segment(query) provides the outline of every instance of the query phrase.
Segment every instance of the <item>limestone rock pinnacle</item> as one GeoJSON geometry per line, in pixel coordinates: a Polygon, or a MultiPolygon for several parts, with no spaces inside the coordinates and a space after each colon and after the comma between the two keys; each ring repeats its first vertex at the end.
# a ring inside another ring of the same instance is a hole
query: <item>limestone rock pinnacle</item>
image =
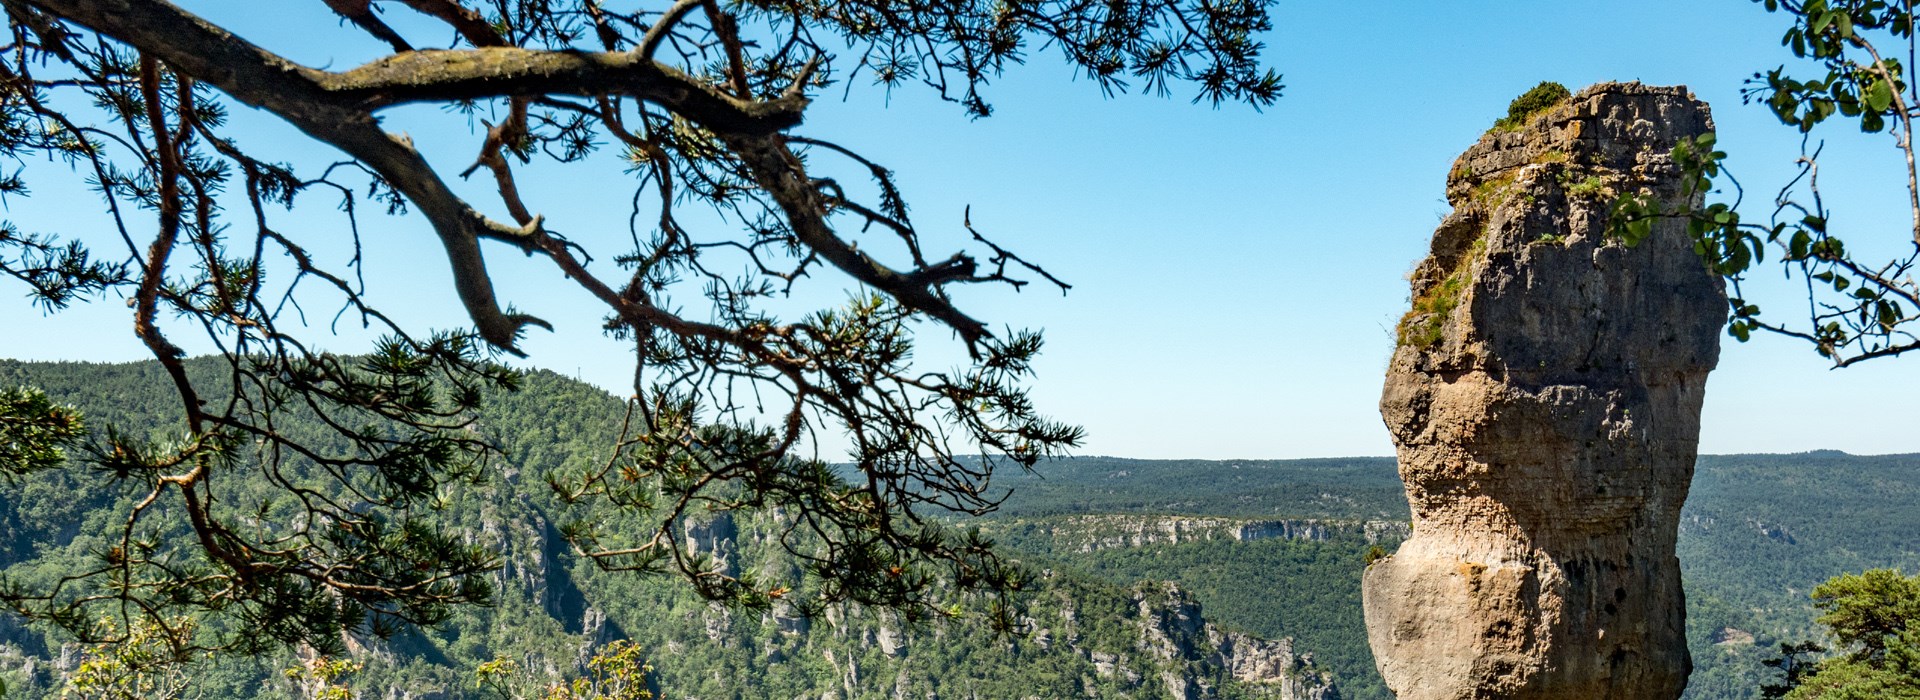
{"type": "Polygon", "coordinates": [[[1610,83],[1590,87],[1529,118],[1519,129],[1491,131],[1457,160],[1447,183],[1453,211],[1434,234],[1431,252],[1411,276],[1414,307],[1403,322],[1380,402],[1413,512],[1413,533],[1396,553],[1368,567],[1363,594],[1370,643],[1385,681],[1401,700],[1504,698],[1591,700],[1679,697],[1690,671],[1679,566],[1674,552],[1677,521],[1694,470],[1703,388],[1716,359],[1727,307],[1721,282],[1695,256],[1680,220],[1660,222],[1649,237],[1631,248],[1607,235],[1608,208],[1620,193],[1646,192],[1670,207],[1684,202],[1669,154],[1678,139],[1712,131],[1709,109],[1683,88],[1610,83]]]}

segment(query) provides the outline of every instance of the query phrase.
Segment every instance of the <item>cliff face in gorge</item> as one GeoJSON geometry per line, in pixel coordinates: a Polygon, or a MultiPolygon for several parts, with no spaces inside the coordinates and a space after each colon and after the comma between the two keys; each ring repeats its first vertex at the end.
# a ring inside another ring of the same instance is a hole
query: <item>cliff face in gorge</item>
{"type": "MultiPolygon", "coordinates": [[[[1020,636],[997,636],[977,624],[963,622],[915,626],[904,624],[896,614],[850,604],[830,607],[822,617],[797,627],[781,620],[779,610],[761,616],[704,614],[709,646],[741,648],[782,664],[808,666],[830,681],[808,694],[827,700],[862,698],[1016,698],[1079,697],[1179,700],[1337,700],[1341,697],[1330,675],[1287,639],[1269,640],[1223,629],[1209,621],[1193,596],[1174,583],[1153,581],[1115,588],[1047,570],[1019,621],[1020,636]],[[997,665],[1057,681],[1050,685],[1014,681],[997,665]]],[[[753,552],[754,523],[742,526],[740,550],[753,552]]],[[[719,697],[751,697],[736,691],[723,691],[719,697]]]]}
{"type": "Polygon", "coordinates": [[[1496,128],[1458,158],[1447,185],[1454,211],[1435,232],[1430,254],[1412,274],[1413,309],[1403,321],[1381,400],[1413,514],[1413,533],[1395,554],[1372,565],[1365,575],[1364,598],[1369,640],[1386,683],[1404,700],[1452,698],[1678,698],[1690,669],[1674,537],[1694,466],[1703,386],[1716,358],[1726,305],[1721,284],[1696,258],[1679,220],[1664,222],[1633,248],[1607,236],[1609,206],[1619,193],[1646,192],[1670,206],[1682,203],[1669,154],[1676,141],[1712,130],[1708,108],[1683,89],[1602,83],[1525,119],[1519,129],[1496,128]]]}
{"type": "Polygon", "coordinates": [[[1112,514],[1108,515],[1079,515],[1032,519],[1011,518],[989,523],[988,531],[1016,533],[1022,547],[1055,555],[1082,554],[1107,550],[1198,542],[1227,541],[1248,542],[1275,539],[1293,541],[1325,542],[1339,537],[1368,543],[1397,542],[1408,535],[1408,524],[1400,521],[1366,521],[1331,519],[1258,519],[1169,515],[1112,514]]]}

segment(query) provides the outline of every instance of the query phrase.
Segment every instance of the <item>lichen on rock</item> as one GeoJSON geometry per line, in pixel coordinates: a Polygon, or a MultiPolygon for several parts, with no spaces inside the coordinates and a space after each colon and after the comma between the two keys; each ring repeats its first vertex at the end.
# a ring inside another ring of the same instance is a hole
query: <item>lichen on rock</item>
{"type": "Polygon", "coordinates": [[[1716,362],[1726,307],[1722,286],[1695,255],[1679,220],[1657,224],[1653,235],[1631,248],[1607,235],[1611,198],[1634,191],[1674,206],[1685,204],[1669,153],[1676,141],[1712,130],[1708,108],[1683,89],[1611,83],[1588,88],[1527,119],[1521,130],[1491,130],[1453,165],[1446,190],[1455,210],[1435,232],[1430,253],[1411,275],[1413,307],[1403,322],[1381,401],[1413,512],[1413,533],[1397,552],[1370,565],[1363,584],[1368,632],[1383,677],[1402,700],[1469,698],[1677,698],[1690,668],[1684,636],[1684,609],[1674,545],[1679,513],[1694,468],[1703,384],[1716,362]]]}

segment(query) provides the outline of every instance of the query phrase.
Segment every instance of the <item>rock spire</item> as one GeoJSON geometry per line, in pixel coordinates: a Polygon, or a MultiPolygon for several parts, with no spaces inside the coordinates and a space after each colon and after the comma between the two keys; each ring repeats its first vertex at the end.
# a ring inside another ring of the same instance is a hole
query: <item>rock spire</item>
{"type": "Polygon", "coordinates": [[[1396,553],[1369,566],[1364,584],[1367,629],[1382,675],[1401,700],[1504,698],[1588,700],[1679,697],[1689,672],[1679,565],[1674,553],[1677,522],[1694,468],[1703,387],[1717,357],[1727,307],[1721,282],[1695,256],[1680,220],[1658,223],[1649,238],[1630,248],[1607,234],[1609,205],[1621,194],[1644,191],[1669,207],[1684,203],[1669,153],[1678,140],[1712,131],[1709,109],[1683,88],[1611,83],[1592,86],[1510,126],[1497,127],[1456,160],[1446,188],[1454,210],[1434,234],[1430,255],[1412,273],[1413,309],[1403,321],[1381,401],[1413,513],[1413,534],[1396,553]]]}

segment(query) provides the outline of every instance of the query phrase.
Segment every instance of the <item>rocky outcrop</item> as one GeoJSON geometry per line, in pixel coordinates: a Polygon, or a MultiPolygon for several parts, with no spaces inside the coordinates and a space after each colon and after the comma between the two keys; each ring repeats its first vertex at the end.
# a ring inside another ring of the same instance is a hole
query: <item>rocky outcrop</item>
{"type": "MultiPolygon", "coordinates": [[[[1004,654],[1061,669],[1079,669],[1084,675],[1072,694],[1030,697],[1131,697],[1179,700],[1218,700],[1229,697],[1251,700],[1337,700],[1341,697],[1330,674],[1314,664],[1310,654],[1297,652],[1291,639],[1269,640],[1223,629],[1206,620],[1200,603],[1172,582],[1147,582],[1097,593],[1046,572],[1029,612],[1014,619],[1019,634],[992,641],[1004,654]],[[1101,612],[1086,630],[1079,605],[1095,604],[1101,612]]],[[[946,623],[908,627],[896,614],[853,604],[827,606],[820,623],[791,648],[793,658],[814,654],[826,663],[847,697],[873,697],[873,679],[895,677],[895,697],[977,698],[1026,696],[978,692],[967,683],[940,682],[924,673],[924,653],[939,663],[951,652],[942,636],[954,633],[972,634],[946,623]],[[857,681],[866,676],[867,688],[857,681]]]]}
{"type": "Polygon", "coordinates": [[[723,512],[705,517],[688,517],[684,522],[685,547],[689,555],[710,557],[721,573],[728,576],[738,576],[739,568],[736,554],[739,531],[731,513],[723,512]]]}
{"type": "Polygon", "coordinates": [[[1411,523],[1403,521],[1366,521],[1363,527],[1363,537],[1370,545],[1390,541],[1396,543],[1404,540],[1411,535],[1411,523]]]}
{"type": "Polygon", "coordinates": [[[1339,700],[1340,695],[1327,674],[1315,671],[1310,654],[1295,654],[1291,639],[1267,640],[1240,633],[1210,629],[1209,634],[1217,649],[1216,660],[1232,678],[1250,686],[1268,689],[1272,696],[1302,700],[1339,700]]]}
{"type": "MultiPolygon", "coordinates": [[[[1175,583],[1143,582],[1124,590],[1113,590],[1119,599],[1093,600],[1104,612],[1094,624],[1096,635],[1083,634],[1080,605],[1090,602],[1078,585],[1045,589],[1034,598],[1031,613],[1014,620],[1020,634],[995,640],[1002,653],[1059,668],[1079,667],[1084,675],[1071,695],[1033,696],[982,694],[968,684],[930,682],[916,648],[943,659],[943,636],[960,630],[940,624],[908,628],[894,614],[853,604],[829,606],[810,636],[793,649],[794,657],[817,653],[837,680],[836,697],[872,697],[873,687],[863,687],[859,679],[895,677],[894,697],[1128,697],[1209,700],[1232,697],[1248,700],[1339,700],[1332,676],[1315,665],[1310,655],[1296,652],[1291,640],[1272,641],[1222,629],[1206,620],[1200,604],[1175,583]],[[819,645],[809,652],[808,641],[819,645]]],[[[1055,580],[1055,574],[1043,574],[1042,580],[1055,580]]]]}
{"type": "Polygon", "coordinates": [[[1435,232],[1431,253],[1412,274],[1414,309],[1403,322],[1381,401],[1413,513],[1412,536],[1392,555],[1369,566],[1363,587],[1368,633],[1381,673],[1401,700],[1468,698],[1676,698],[1689,672],[1679,565],[1673,553],[1679,515],[1694,467],[1703,386],[1717,359],[1719,330],[1727,308],[1720,280],[1703,269],[1678,220],[1657,223],[1651,236],[1632,248],[1607,235],[1610,204],[1620,194],[1643,191],[1670,206],[1683,204],[1669,154],[1677,140],[1712,130],[1708,108],[1683,89],[1603,83],[1526,119],[1523,128],[1488,133],[1456,161],[1447,188],[1454,211],[1435,232]]]}
{"type": "Polygon", "coordinates": [[[1200,605],[1172,582],[1141,583],[1133,591],[1139,629],[1137,649],[1156,661],[1161,669],[1158,680],[1167,696],[1179,700],[1207,700],[1219,697],[1216,679],[1224,677],[1240,682],[1243,696],[1273,700],[1337,700],[1340,696],[1329,675],[1317,671],[1308,655],[1294,653],[1291,640],[1270,641],[1220,629],[1204,619],[1200,605]]]}

